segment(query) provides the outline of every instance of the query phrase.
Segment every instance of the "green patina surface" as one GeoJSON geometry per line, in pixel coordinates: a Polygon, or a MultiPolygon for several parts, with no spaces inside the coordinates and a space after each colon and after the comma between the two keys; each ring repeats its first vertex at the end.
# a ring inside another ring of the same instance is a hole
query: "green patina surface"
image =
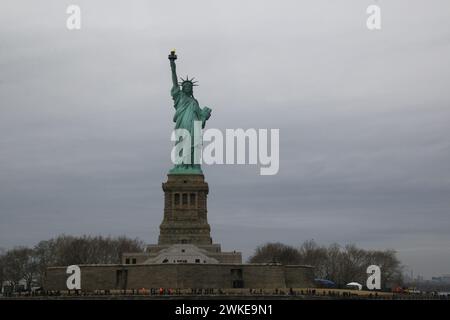
{"type": "MultiPolygon", "coordinates": [[[[175,60],[178,58],[173,50],[169,56],[172,75],[172,84],[171,95],[174,102],[175,113],[173,120],[175,123],[175,129],[186,129],[191,134],[191,159],[190,163],[178,164],[168,172],[171,174],[203,174],[200,164],[195,164],[194,157],[194,148],[199,146],[194,145],[194,121],[202,121],[202,128],[204,128],[206,121],[210,118],[211,110],[209,107],[200,108],[199,104],[193,93],[193,87],[196,86],[196,81],[187,77],[179,83],[177,74],[175,60]]],[[[180,140],[175,143],[178,144],[180,140]]]]}

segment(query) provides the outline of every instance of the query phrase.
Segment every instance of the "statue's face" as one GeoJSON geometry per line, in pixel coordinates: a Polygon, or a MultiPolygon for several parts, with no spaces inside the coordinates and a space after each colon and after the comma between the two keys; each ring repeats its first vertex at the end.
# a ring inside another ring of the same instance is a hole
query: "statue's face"
{"type": "Polygon", "coordinates": [[[192,95],[193,91],[193,87],[191,83],[187,82],[188,83],[184,83],[182,87],[182,91],[187,94],[190,95],[192,95]]]}

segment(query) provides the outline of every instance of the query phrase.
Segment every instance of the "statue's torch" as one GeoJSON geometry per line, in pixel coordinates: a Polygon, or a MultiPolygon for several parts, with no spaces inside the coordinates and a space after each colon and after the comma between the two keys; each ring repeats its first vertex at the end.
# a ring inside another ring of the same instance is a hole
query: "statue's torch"
{"type": "Polygon", "coordinates": [[[177,55],[175,53],[175,49],[172,49],[169,56],[168,57],[169,60],[171,61],[175,61],[177,59],[177,55]]]}

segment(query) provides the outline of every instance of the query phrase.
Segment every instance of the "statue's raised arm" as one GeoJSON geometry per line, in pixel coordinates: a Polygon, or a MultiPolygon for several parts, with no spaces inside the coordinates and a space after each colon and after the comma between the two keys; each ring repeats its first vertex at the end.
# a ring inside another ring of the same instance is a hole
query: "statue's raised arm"
{"type": "Polygon", "coordinates": [[[175,50],[172,50],[169,55],[168,58],[170,61],[171,70],[172,74],[172,79],[173,87],[178,87],[178,78],[176,72],[176,67],[175,60],[177,59],[177,55],[175,54],[175,50]]]}

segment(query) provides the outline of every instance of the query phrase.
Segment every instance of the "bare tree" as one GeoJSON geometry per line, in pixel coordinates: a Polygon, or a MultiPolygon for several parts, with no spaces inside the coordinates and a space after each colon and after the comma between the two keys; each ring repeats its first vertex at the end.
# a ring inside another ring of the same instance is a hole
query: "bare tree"
{"type": "Polygon", "coordinates": [[[0,255],[0,294],[3,290],[3,284],[5,280],[5,257],[3,251],[0,255]]]}
{"type": "Polygon", "coordinates": [[[55,241],[53,240],[42,241],[37,244],[34,248],[34,253],[37,263],[37,281],[40,286],[42,286],[45,278],[46,272],[47,267],[52,266],[57,266],[56,259],[55,241]]]}
{"type": "Polygon", "coordinates": [[[61,235],[56,238],[40,242],[34,247],[34,251],[38,265],[38,281],[42,284],[47,267],[52,266],[66,266],[76,264],[116,264],[121,263],[122,254],[125,252],[143,252],[145,247],[144,243],[140,240],[127,238],[123,236],[119,237],[85,236],[79,237],[61,235]]]}
{"type": "Polygon", "coordinates": [[[33,279],[35,277],[37,270],[37,265],[33,257],[33,250],[28,248],[23,247],[19,247],[8,251],[4,256],[4,274],[5,280],[9,281],[16,288],[21,280],[25,280],[27,285],[27,289],[30,290],[33,279]]]}
{"type": "Polygon", "coordinates": [[[268,244],[261,246],[257,248],[255,253],[249,260],[250,263],[271,263],[294,264],[298,264],[300,261],[300,254],[296,248],[286,245],[279,243],[268,243],[268,244]]]}
{"type": "Polygon", "coordinates": [[[320,246],[313,240],[310,240],[303,243],[298,250],[300,254],[300,263],[302,264],[315,266],[316,277],[325,278],[328,273],[328,262],[327,264],[328,256],[326,247],[320,246]]]}
{"type": "Polygon", "coordinates": [[[403,282],[403,273],[404,269],[400,262],[396,256],[396,252],[393,250],[386,250],[384,251],[373,251],[369,252],[367,265],[374,264],[379,266],[381,270],[381,276],[382,284],[386,287],[392,288],[401,285],[403,282]]]}
{"type": "Polygon", "coordinates": [[[382,288],[391,288],[402,284],[402,269],[400,261],[397,259],[395,251],[389,250],[382,251],[378,250],[367,250],[359,248],[354,245],[347,245],[343,247],[337,244],[333,244],[327,247],[319,245],[314,240],[310,240],[305,242],[297,249],[293,247],[279,243],[269,243],[258,247],[249,261],[255,263],[263,263],[276,261],[285,264],[301,264],[314,266],[315,274],[317,278],[327,279],[336,283],[340,287],[344,287],[347,283],[355,281],[364,285],[368,276],[366,272],[368,266],[373,264],[377,265],[381,268],[382,284],[382,288]]]}

